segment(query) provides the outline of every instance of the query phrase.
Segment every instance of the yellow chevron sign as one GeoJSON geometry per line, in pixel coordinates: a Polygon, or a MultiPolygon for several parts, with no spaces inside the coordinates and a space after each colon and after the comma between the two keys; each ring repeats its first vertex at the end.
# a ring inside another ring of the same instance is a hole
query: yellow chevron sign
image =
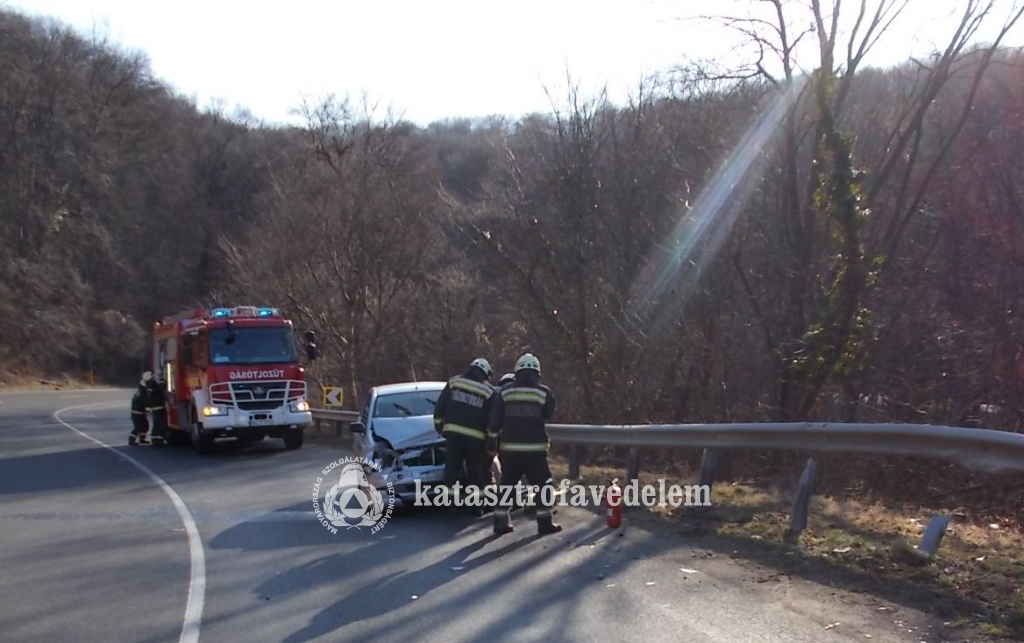
{"type": "Polygon", "coordinates": [[[325,386],[323,389],[323,406],[326,408],[339,408],[343,406],[344,399],[343,390],[341,387],[331,387],[325,386]]]}

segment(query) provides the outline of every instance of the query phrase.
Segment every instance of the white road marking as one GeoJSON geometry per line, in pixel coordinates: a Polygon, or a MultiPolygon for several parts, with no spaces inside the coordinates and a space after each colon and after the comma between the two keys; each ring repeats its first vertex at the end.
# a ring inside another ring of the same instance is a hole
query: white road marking
{"type": "Polygon", "coordinates": [[[170,499],[183,523],[189,544],[190,564],[190,577],[187,600],[179,643],[198,643],[202,616],[205,599],[206,578],[205,565],[205,554],[196,523],[188,507],[170,485],[143,463],[71,425],[59,416],[63,413],[78,409],[108,405],[113,403],[105,402],[68,407],[54,412],[53,417],[65,427],[115,454],[133,465],[149,477],[170,499]]]}

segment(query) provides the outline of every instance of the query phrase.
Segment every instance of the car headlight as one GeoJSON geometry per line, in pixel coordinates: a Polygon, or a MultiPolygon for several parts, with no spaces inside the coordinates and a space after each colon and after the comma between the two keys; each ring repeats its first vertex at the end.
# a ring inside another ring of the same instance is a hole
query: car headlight
{"type": "Polygon", "coordinates": [[[222,416],[228,414],[225,408],[214,406],[207,406],[203,408],[203,415],[207,417],[214,416],[222,416]]]}
{"type": "Polygon", "coordinates": [[[310,410],[310,406],[308,402],[303,400],[291,405],[291,410],[294,412],[307,412],[310,410]]]}

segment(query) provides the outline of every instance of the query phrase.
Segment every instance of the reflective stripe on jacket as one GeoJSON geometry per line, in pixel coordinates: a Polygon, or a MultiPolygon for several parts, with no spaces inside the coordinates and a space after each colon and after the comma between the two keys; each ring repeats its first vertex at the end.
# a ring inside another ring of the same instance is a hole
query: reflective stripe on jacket
{"type": "Polygon", "coordinates": [[[439,429],[444,435],[460,435],[475,439],[484,440],[492,402],[494,395],[494,390],[489,383],[476,380],[466,376],[457,376],[450,379],[439,397],[434,410],[435,429],[439,429]]]}
{"type": "Polygon", "coordinates": [[[499,442],[499,449],[503,452],[546,452],[549,447],[549,441],[546,431],[546,421],[553,416],[555,405],[554,394],[545,386],[540,384],[526,385],[516,383],[500,390],[495,397],[494,406],[488,428],[488,437],[499,442]]]}

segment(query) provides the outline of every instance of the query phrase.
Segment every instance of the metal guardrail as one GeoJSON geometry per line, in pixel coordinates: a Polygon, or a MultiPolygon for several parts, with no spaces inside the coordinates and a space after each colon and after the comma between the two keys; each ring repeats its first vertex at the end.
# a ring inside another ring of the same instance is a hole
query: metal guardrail
{"type": "MultiPolygon", "coordinates": [[[[569,445],[569,478],[579,478],[579,446],[616,446],[630,448],[625,479],[634,481],[639,477],[641,449],[704,448],[698,484],[712,486],[718,454],[727,449],[760,449],[918,456],[948,461],[976,471],[994,474],[1024,472],[1024,435],[996,430],[910,424],[782,423],[732,424],[588,425],[551,424],[546,427],[552,443],[569,445]]],[[[817,464],[811,457],[800,477],[786,539],[796,538],[806,527],[817,464]]],[[[918,548],[926,557],[934,555],[951,519],[948,515],[933,516],[918,548]]],[[[343,425],[358,420],[359,412],[314,409],[312,413],[317,431],[321,431],[323,422],[333,423],[336,437],[342,436],[343,425]]]]}
{"type": "Polygon", "coordinates": [[[324,419],[332,421],[352,422],[358,419],[360,415],[359,411],[320,409],[312,409],[311,413],[315,419],[324,419]]]}
{"type": "Polygon", "coordinates": [[[759,449],[846,452],[930,457],[956,463],[975,471],[990,473],[1024,472],[1024,435],[997,430],[909,424],[778,423],[771,424],[624,425],[620,426],[551,424],[547,427],[551,442],[583,446],[620,446],[640,449],[652,448],[759,449]]]}
{"type": "MultiPolygon", "coordinates": [[[[1024,435],[997,430],[909,424],[768,423],[760,424],[625,425],[621,426],[552,424],[547,427],[552,443],[569,444],[569,478],[579,478],[579,446],[620,446],[629,448],[626,476],[628,482],[639,478],[641,449],[704,448],[698,484],[710,488],[713,482],[716,463],[721,452],[728,449],[762,449],[920,456],[953,462],[972,470],[993,474],[1024,472],[1024,435]]],[[[815,459],[809,458],[796,488],[786,539],[792,543],[807,526],[817,466],[815,459]]],[[[926,558],[932,557],[938,549],[953,516],[940,514],[932,517],[917,549],[926,558]]]]}
{"type": "MultiPolygon", "coordinates": [[[[635,449],[662,448],[757,449],[837,452],[919,456],[939,459],[959,464],[971,470],[989,473],[1024,472],[1024,435],[997,430],[911,424],[777,423],[752,424],[732,423],[722,424],[594,425],[550,424],[547,428],[552,443],[582,446],[620,446],[635,449]]],[[[358,411],[313,409],[312,414],[318,430],[322,430],[322,422],[333,423],[339,437],[343,426],[359,419],[358,411]]]]}
{"type": "Polygon", "coordinates": [[[314,422],[314,428],[318,433],[323,431],[323,425],[325,422],[333,424],[335,437],[341,437],[344,425],[351,423],[359,419],[360,413],[356,411],[320,409],[312,409],[311,412],[314,422]]]}

